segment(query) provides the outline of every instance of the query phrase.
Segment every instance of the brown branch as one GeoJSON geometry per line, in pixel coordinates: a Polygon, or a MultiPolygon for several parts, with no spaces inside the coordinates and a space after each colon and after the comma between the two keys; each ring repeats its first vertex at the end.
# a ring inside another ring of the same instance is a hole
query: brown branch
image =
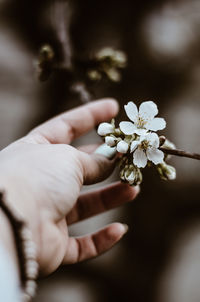
{"type": "Polygon", "coordinates": [[[165,154],[169,154],[178,156],[183,157],[191,158],[195,159],[200,160],[200,154],[196,153],[192,153],[177,149],[169,149],[161,147],[159,149],[165,153],[165,154]]]}

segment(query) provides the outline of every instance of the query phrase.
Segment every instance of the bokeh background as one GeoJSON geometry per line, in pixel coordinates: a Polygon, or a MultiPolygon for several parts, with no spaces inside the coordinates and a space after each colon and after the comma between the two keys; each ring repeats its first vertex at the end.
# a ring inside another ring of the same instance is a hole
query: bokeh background
{"type": "MultiPolygon", "coordinates": [[[[153,0],[149,1],[131,0],[122,1],[106,0],[42,1],[30,0],[0,0],[0,144],[1,148],[25,134],[34,126],[52,116],[89,100],[109,96],[117,98],[122,109],[124,104],[131,100],[137,103],[151,99],[157,103],[160,110],[159,115],[167,119],[167,128],[162,133],[173,141],[178,148],[200,153],[200,0],[153,0]],[[87,64],[93,53],[99,49],[108,46],[124,51],[128,58],[128,65],[122,72],[121,82],[113,83],[105,79],[94,84],[87,80],[87,64]],[[56,60],[63,68],[54,70],[46,82],[39,82],[37,72],[37,63],[39,50],[44,43],[49,43],[55,51],[56,60]]],[[[71,234],[81,235],[99,228],[113,221],[119,220],[129,225],[129,232],[117,246],[97,259],[76,265],[63,267],[47,278],[39,281],[38,294],[34,301],[41,302],[97,302],[101,301],[170,302],[200,302],[200,162],[190,159],[172,157],[171,162],[177,169],[177,179],[172,182],[161,181],[155,173],[147,169],[139,197],[128,205],[75,225],[70,230],[71,234]]],[[[77,145],[100,141],[94,131],[74,143],[77,145]]],[[[117,171],[107,181],[117,180],[117,171]]],[[[119,119],[124,117],[122,110],[119,119]]]]}

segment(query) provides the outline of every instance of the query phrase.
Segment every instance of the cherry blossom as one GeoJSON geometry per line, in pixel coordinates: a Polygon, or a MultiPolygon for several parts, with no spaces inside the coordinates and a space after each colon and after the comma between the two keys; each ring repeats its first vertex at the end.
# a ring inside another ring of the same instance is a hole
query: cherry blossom
{"type": "Polygon", "coordinates": [[[147,101],[140,104],[139,111],[138,111],[137,107],[133,102],[129,102],[128,104],[124,106],[126,113],[128,117],[132,122],[122,121],[120,124],[120,130],[126,135],[131,135],[135,133],[139,135],[145,135],[149,129],[149,131],[156,131],[164,129],[166,127],[166,123],[164,119],[162,118],[155,118],[155,117],[158,113],[158,109],[156,104],[151,101],[147,101]]]}
{"type": "Polygon", "coordinates": [[[140,136],[139,140],[134,140],[131,144],[130,151],[133,152],[133,164],[139,168],[144,168],[147,164],[148,160],[152,162],[156,165],[162,163],[164,158],[164,154],[161,150],[157,149],[159,148],[159,138],[157,134],[155,133],[148,133],[148,134],[141,136],[140,136]]]}

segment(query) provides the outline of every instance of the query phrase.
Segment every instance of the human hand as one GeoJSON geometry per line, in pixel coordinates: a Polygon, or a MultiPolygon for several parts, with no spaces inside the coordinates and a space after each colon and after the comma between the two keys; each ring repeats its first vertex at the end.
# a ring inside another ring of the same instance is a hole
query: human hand
{"type": "Polygon", "coordinates": [[[28,135],[10,145],[0,152],[0,187],[6,190],[7,198],[20,213],[31,229],[37,249],[37,257],[41,274],[48,274],[52,272],[61,264],[70,264],[97,256],[112,247],[126,233],[126,227],[120,223],[113,223],[98,232],[81,237],[69,237],[68,232],[68,225],[118,206],[133,199],[138,194],[138,188],[120,183],[116,183],[102,189],[88,193],[80,194],[81,186],[96,183],[109,176],[115,165],[115,159],[110,160],[103,156],[93,152],[97,146],[84,146],[79,150],[69,145],[73,140],[87,132],[100,123],[109,120],[117,114],[118,108],[117,103],[112,100],[100,100],[67,112],[54,118],[31,131],[28,135]]]}

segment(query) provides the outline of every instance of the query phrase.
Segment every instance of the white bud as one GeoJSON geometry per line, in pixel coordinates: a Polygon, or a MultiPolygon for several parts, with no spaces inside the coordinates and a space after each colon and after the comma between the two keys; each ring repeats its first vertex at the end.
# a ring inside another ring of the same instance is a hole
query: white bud
{"type": "Polygon", "coordinates": [[[127,177],[126,178],[126,179],[131,186],[135,181],[135,176],[136,176],[134,172],[131,172],[129,176],[127,177]]]}
{"type": "Polygon", "coordinates": [[[108,146],[113,147],[116,145],[116,138],[115,138],[111,136],[106,136],[105,138],[105,142],[108,146]]]}
{"type": "Polygon", "coordinates": [[[115,53],[115,50],[113,48],[109,47],[105,47],[103,48],[99,51],[98,52],[96,55],[96,57],[99,61],[100,60],[104,59],[108,57],[113,57],[115,53]]]}
{"type": "Polygon", "coordinates": [[[129,146],[127,142],[126,144],[126,142],[122,140],[123,141],[120,141],[117,145],[117,151],[121,153],[127,153],[129,146]]]}
{"type": "Polygon", "coordinates": [[[121,79],[121,75],[116,68],[108,68],[110,69],[106,69],[105,72],[107,76],[111,81],[115,82],[119,82],[121,79]]]}
{"type": "Polygon", "coordinates": [[[173,166],[169,165],[168,166],[165,162],[157,166],[157,169],[160,175],[161,179],[166,180],[172,180],[176,179],[176,170],[173,166]]]}
{"type": "Polygon", "coordinates": [[[142,174],[139,168],[136,167],[132,165],[128,165],[128,167],[126,168],[124,168],[123,179],[121,176],[121,179],[125,181],[131,185],[137,185],[141,183],[142,181],[142,174]]]}
{"type": "Polygon", "coordinates": [[[101,123],[98,128],[97,133],[101,136],[107,136],[105,135],[110,134],[114,132],[114,126],[112,124],[108,123],[104,123],[106,122],[102,123],[101,123]]]}
{"type": "Polygon", "coordinates": [[[115,54],[115,60],[117,64],[117,67],[125,67],[127,61],[127,57],[125,53],[122,51],[116,51],[115,54]]]}
{"type": "Polygon", "coordinates": [[[176,170],[173,166],[167,165],[166,173],[169,180],[173,180],[176,179],[176,170]]]}
{"type": "Polygon", "coordinates": [[[161,146],[164,148],[168,149],[172,149],[172,150],[176,148],[177,147],[173,144],[175,143],[173,143],[167,139],[166,139],[163,145],[161,146]]]}

